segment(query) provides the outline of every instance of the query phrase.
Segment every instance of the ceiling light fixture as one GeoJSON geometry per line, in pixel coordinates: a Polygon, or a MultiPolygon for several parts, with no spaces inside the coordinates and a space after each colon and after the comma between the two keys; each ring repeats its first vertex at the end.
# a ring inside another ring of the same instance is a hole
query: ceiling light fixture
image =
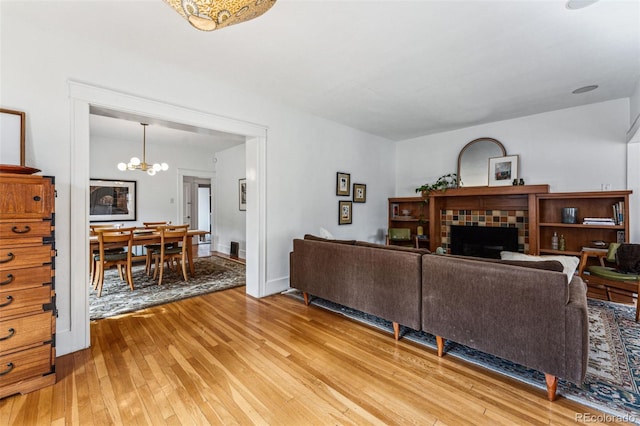
{"type": "Polygon", "coordinates": [[[116,167],[121,171],[128,171],[137,170],[146,171],[150,176],[154,176],[157,172],[162,171],[166,171],[169,167],[167,163],[160,163],[148,164],[146,161],[146,129],[147,123],[140,123],[143,127],[143,154],[142,161],[136,157],[132,157],[128,163],[121,162],[116,167]]]}
{"type": "Polygon", "coordinates": [[[276,0],[220,0],[216,1],[206,0],[163,0],[168,4],[188,21],[191,25],[200,30],[210,31],[246,21],[257,17],[263,14],[272,7],[276,0]]]}
{"type": "Polygon", "coordinates": [[[574,90],[574,91],[571,92],[574,94],[579,94],[589,92],[594,90],[598,88],[600,86],[596,85],[587,85],[589,86],[584,86],[574,90]]]}
{"type": "Polygon", "coordinates": [[[592,5],[598,1],[599,0],[568,0],[566,4],[566,8],[571,10],[575,10],[584,8],[592,5]]]}

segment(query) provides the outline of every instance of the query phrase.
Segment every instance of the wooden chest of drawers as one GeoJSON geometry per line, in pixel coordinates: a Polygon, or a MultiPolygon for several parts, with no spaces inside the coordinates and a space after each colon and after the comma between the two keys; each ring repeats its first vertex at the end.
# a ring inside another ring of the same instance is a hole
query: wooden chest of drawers
{"type": "Polygon", "coordinates": [[[54,384],[56,380],[55,365],[55,259],[54,216],[55,194],[53,178],[29,175],[0,174],[0,399],[16,393],[27,393],[54,384]]]}

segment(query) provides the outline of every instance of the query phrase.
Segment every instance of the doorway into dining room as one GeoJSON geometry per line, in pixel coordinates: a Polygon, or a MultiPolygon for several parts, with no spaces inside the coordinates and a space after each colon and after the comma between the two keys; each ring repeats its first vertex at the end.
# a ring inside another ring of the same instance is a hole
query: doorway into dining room
{"type": "Polygon", "coordinates": [[[212,222],[212,179],[208,177],[191,176],[186,175],[182,177],[182,224],[189,224],[191,229],[207,230],[210,234],[202,235],[193,244],[205,244],[211,242],[212,222]]]}

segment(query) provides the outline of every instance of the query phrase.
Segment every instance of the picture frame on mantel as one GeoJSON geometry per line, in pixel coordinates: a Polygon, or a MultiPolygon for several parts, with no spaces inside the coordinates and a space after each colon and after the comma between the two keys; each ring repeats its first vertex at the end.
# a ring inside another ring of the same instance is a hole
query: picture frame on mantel
{"type": "Polygon", "coordinates": [[[352,223],[352,201],[339,201],[339,225],[344,225],[352,223]]]}
{"type": "Polygon", "coordinates": [[[513,180],[518,178],[518,171],[519,155],[506,156],[489,158],[488,186],[503,186],[512,185],[513,180]]]}
{"type": "Polygon", "coordinates": [[[0,164],[21,166],[25,166],[25,138],[26,116],[25,112],[17,111],[8,109],[0,108],[0,164]]]}
{"type": "Polygon", "coordinates": [[[351,187],[350,178],[350,174],[342,172],[337,172],[336,185],[336,196],[350,196],[350,185],[351,187]]]}

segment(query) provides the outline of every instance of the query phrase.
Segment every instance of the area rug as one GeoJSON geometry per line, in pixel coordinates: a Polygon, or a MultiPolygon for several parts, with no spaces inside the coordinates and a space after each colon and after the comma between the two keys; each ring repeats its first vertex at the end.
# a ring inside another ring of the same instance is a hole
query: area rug
{"type": "Polygon", "coordinates": [[[245,285],[245,265],[215,256],[199,258],[194,259],[195,277],[183,282],[181,273],[165,269],[162,285],[158,285],[152,278],[147,276],[144,270],[144,265],[134,265],[133,270],[134,291],[131,291],[126,283],[120,279],[116,270],[112,269],[106,271],[101,298],[97,298],[97,292],[90,288],[89,307],[90,321],[109,317],[191,297],[245,285]]]}
{"type": "MultiPolygon", "coordinates": [[[[635,310],[632,306],[588,299],[590,349],[589,362],[585,382],[580,386],[559,379],[558,394],[566,398],[590,407],[627,422],[640,424],[640,325],[634,321],[635,310]]],[[[445,348],[447,356],[453,356],[546,390],[544,374],[514,363],[453,342],[447,342],[445,348]]],[[[346,316],[350,318],[393,333],[392,323],[375,316],[358,311],[320,298],[312,297],[311,304],[346,316]]],[[[436,345],[435,337],[427,333],[402,327],[401,337],[434,349],[436,345]]],[[[302,301],[302,294],[296,290],[289,290],[284,293],[302,301]]]]}

